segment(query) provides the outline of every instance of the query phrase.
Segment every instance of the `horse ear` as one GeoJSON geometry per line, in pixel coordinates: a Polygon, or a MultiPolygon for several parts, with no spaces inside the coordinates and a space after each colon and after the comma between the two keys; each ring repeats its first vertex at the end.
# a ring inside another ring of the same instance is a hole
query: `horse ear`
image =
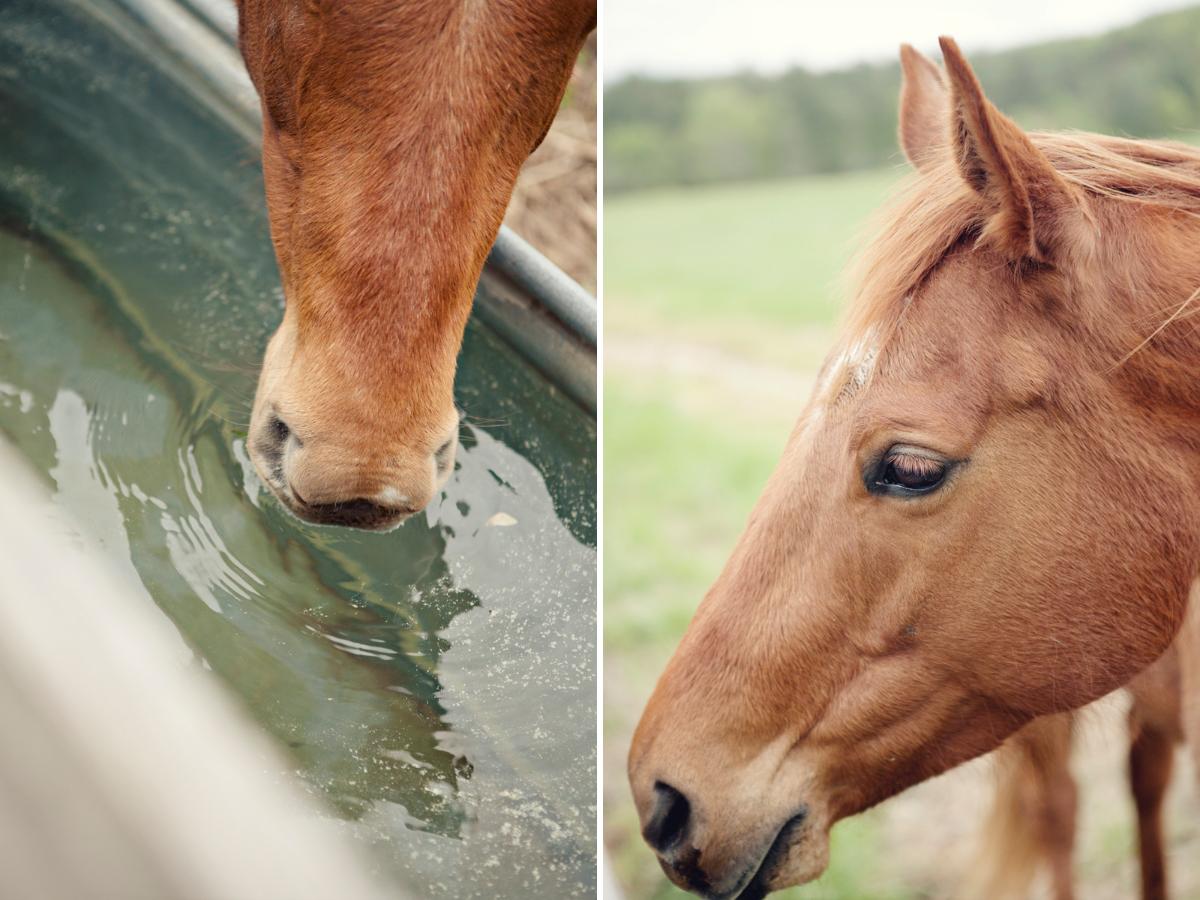
{"type": "Polygon", "coordinates": [[[906,157],[915,168],[921,170],[946,151],[948,145],[946,124],[950,107],[949,93],[939,67],[908,44],[902,44],[900,50],[902,77],[899,113],[899,140],[906,157]]]}
{"type": "Polygon", "coordinates": [[[992,209],[992,218],[986,225],[982,236],[1015,259],[1026,258],[1048,262],[1065,237],[1065,228],[1083,203],[1077,191],[1063,179],[1025,133],[986,99],[975,75],[956,43],[950,37],[939,38],[950,88],[952,146],[962,176],[992,209]]]}

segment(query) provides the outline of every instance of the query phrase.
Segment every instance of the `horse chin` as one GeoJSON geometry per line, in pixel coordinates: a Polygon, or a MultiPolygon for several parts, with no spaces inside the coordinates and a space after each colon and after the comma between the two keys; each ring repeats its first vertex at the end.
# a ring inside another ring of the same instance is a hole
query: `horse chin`
{"type": "Polygon", "coordinates": [[[784,823],[753,869],[748,869],[743,885],[722,896],[719,900],[761,900],[770,893],[809,882],[819,877],[827,869],[829,853],[828,828],[818,824],[809,817],[805,810],[784,823]]]}
{"type": "MultiPolygon", "coordinates": [[[[806,824],[790,833],[782,843],[777,839],[751,882],[741,894],[738,900],[758,900],[770,893],[810,882],[821,876],[827,868],[829,860],[829,832],[827,828],[806,824]]],[[[780,839],[785,837],[781,831],[780,839]]]]}
{"type": "Polygon", "coordinates": [[[693,846],[658,859],[666,876],[677,886],[710,900],[761,900],[770,893],[815,880],[826,870],[829,858],[829,828],[809,815],[807,809],[802,810],[752,848],[746,848],[739,861],[731,859],[727,865],[719,866],[716,871],[705,869],[705,852],[693,846]]]}
{"type": "Polygon", "coordinates": [[[358,509],[357,502],[334,504],[323,506],[310,506],[274,491],[291,514],[310,524],[335,526],[382,533],[393,531],[414,514],[409,511],[400,511],[369,504],[358,509]]]}

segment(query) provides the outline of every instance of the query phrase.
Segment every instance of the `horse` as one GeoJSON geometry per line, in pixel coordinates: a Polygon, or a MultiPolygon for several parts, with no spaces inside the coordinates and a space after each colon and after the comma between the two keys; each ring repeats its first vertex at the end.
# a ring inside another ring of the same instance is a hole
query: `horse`
{"type": "MultiPolygon", "coordinates": [[[[972,900],[1016,900],[1025,896],[1039,868],[1047,870],[1053,900],[1074,900],[1073,857],[1075,838],[1078,789],[1069,767],[1075,714],[1068,712],[1037,718],[1005,742],[996,753],[997,782],[994,801],[964,895],[972,900]]],[[[1141,900],[1166,900],[1170,892],[1163,831],[1163,801],[1173,775],[1175,748],[1185,740],[1184,722],[1200,723],[1200,717],[1194,709],[1185,718],[1186,705],[1200,702],[1200,639],[1200,604],[1192,600],[1183,633],[1161,658],[1133,679],[1127,689],[1130,696],[1128,776],[1136,814],[1141,900]]]]}
{"type": "MultiPolygon", "coordinates": [[[[1200,562],[1200,336],[1191,321],[1200,289],[1200,153],[1186,145],[1083,134],[1028,133],[994,107],[955,41],[942,38],[943,69],[907,46],[901,52],[900,144],[915,170],[883,212],[878,234],[861,249],[843,331],[732,554],[703,600],[651,695],[632,740],[627,770],[644,837],[673,883],[707,897],[745,900],[815,878],[827,867],[831,826],[955,765],[988,752],[1038,717],[1074,710],[1124,685],[1162,656],[1180,631],[1200,562]]],[[[1200,642],[1192,633],[1178,653],[1200,660],[1200,642]]],[[[1200,716],[1190,712],[1192,747],[1200,747],[1200,716]]]]}
{"type": "Polygon", "coordinates": [[[238,0],[238,46],[262,104],[263,170],[270,228],[285,297],[284,318],[266,347],[248,429],[247,452],[262,480],[292,513],[309,522],[385,530],[427,506],[452,472],[460,423],[452,392],[456,363],[475,288],[523,162],[544,137],[562,99],[575,59],[596,21],[595,0],[359,0],[238,0]]]}

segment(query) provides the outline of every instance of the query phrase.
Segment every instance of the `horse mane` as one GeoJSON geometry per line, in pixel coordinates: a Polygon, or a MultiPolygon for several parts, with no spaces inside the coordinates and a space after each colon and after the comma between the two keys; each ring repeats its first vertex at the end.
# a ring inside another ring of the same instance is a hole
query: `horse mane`
{"type": "MultiPolygon", "coordinates": [[[[978,194],[966,184],[950,152],[905,179],[871,224],[875,239],[863,242],[863,249],[848,269],[850,296],[857,298],[847,309],[850,334],[861,334],[873,326],[888,331],[905,308],[905,301],[951,251],[981,234],[989,214],[978,194]]],[[[1088,196],[1151,206],[1200,217],[1200,149],[1180,142],[1135,140],[1080,132],[1029,133],[1031,139],[1065,180],[1081,188],[1088,196]]]]}

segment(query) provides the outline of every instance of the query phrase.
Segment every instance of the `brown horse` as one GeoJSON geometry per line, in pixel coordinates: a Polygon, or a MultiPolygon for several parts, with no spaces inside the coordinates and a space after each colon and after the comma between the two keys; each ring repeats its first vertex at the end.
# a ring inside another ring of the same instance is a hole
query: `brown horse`
{"type": "MultiPolygon", "coordinates": [[[[1019,900],[1025,896],[1039,868],[1048,871],[1053,900],[1075,900],[1072,861],[1075,838],[1077,786],[1069,768],[1074,716],[1069,712],[1038,718],[1005,742],[997,753],[998,781],[994,805],[986,827],[979,857],[968,881],[966,896],[980,900],[1019,900]]],[[[1163,801],[1173,773],[1176,746],[1185,739],[1184,725],[1200,726],[1200,717],[1193,711],[1185,718],[1185,709],[1200,693],[1200,605],[1192,599],[1187,623],[1171,649],[1130,683],[1131,703],[1129,717],[1130,747],[1128,773],[1137,821],[1142,900],[1166,900],[1169,880],[1163,829],[1163,801]]]]}
{"type": "Polygon", "coordinates": [[[917,170],[865,250],[847,332],[831,357],[741,538],[658,683],[633,739],[628,770],[644,833],[673,882],[713,898],[753,897],[816,877],[826,865],[832,824],[994,747],[1036,717],[1080,707],[1129,681],[1167,649],[1180,627],[1200,561],[1200,336],[1189,318],[1200,289],[1200,153],[1190,147],[1083,135],[1027,134],[990,104],[957,45],[944,39],[945,72],[906,47],[900,130],[903,148],[917,170]]]}
{"type": "Polygon", "coordinates": [[[284,320],[268,345],[252,414],[247,448],[259,474],[290,510],[309,521],[372,528],[388,528],[427,505],[453,468],[459,421],[452,394],[456,360],[480,270],[497,233],[521,164],[544,136],[557,110],[576,56],[595,21],[595,0],[357,0],[239,0],[239,44],[262,106],[264,172],[271,230],[286,297],[284,320]]]}

